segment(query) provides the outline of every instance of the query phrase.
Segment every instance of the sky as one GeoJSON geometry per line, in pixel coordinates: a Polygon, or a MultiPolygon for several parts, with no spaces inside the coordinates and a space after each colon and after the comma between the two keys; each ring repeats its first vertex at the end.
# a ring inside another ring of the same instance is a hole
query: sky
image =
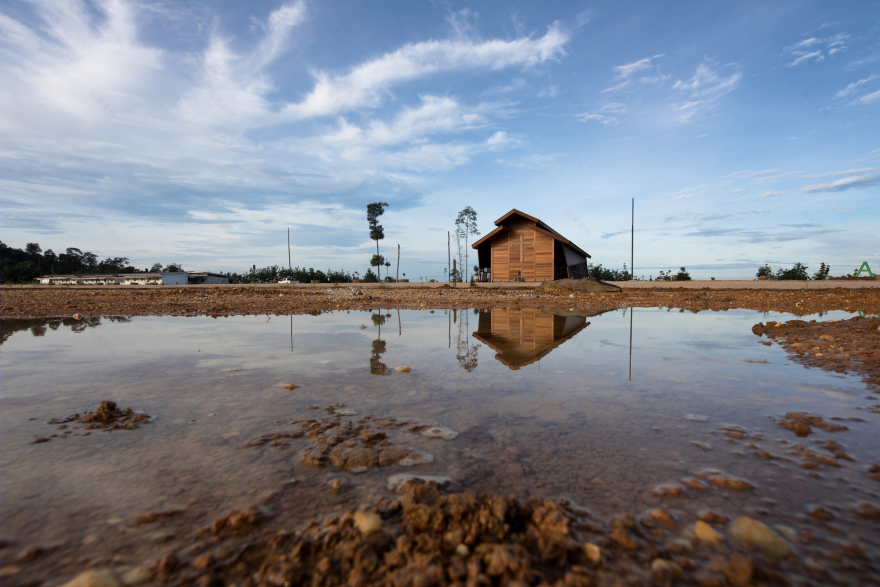
{"type": "Polygon", "coordinates": [[[410,279],[441,278],[447,263],[447,237],[461,208],[473,206],[483,235],[512,207],[539,218],[592,255],[591,263],[617,268],[630,264],[631,210],[635,199],[634,263],[639,277],[685,266],[696,279],[751,279],[765,262],[775,270],[801,261],[813,272],[824,261],[839,276],[866,262],[880,270],[880,4],[871,2],[762,1],[729,3],[628,1],[540,2],[181,1],[6,1],[0,17],[0,239],[14,248],[33,241],[58,253],[72,246],[104,256],[127,256],[138,267],[179,262],[186,270],[243,271],[252,266],[287,265],[287,228],[294,266],[365,272],[376,246],[367,233],[366,204],[388,202],[380,250],[394,262],[400,244],[400,271],[410,279]]]}

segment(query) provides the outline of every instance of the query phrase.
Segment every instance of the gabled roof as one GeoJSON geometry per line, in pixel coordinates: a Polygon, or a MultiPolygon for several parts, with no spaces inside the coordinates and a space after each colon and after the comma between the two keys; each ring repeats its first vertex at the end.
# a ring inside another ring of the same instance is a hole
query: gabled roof
{"type": "Polygon", "coordinates": [[[580,254],[588,258],[592,258],[588,253],[563,236],[541,220],[516,209],[513,209],[494,222],[498,227],[472,244],[472,248],[477,248],[501,232],[508,229],[504,222],[512,216],[518,216],[535,223],[538,230],[567,245],[580,254]]]}

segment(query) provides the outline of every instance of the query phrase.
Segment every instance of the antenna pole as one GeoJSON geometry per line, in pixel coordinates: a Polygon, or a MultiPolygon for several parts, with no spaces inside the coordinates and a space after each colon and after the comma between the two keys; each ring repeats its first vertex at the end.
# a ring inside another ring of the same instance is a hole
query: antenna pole
{"type": "MultiPolygon", "coordinates": [[[[288,247],[289,265],[289,271],[292,275],[292,266],[291,261],[290,244],[289,233],[289,229],[288,227],[287,232],[288,247]]],[[[293,276],[288,276],[291,277],[293,276]]]]}
{"type": "Polygon", "coordinates": [[[632,223],[631,230],[632,228],[631,237],[631,279],[635,279],[634,266],[634,198],[632,198],[632,223]]]}

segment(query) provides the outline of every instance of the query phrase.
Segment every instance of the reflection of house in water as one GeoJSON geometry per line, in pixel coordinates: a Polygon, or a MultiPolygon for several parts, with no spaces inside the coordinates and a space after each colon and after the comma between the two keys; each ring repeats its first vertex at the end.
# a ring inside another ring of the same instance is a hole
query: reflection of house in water
{"type": "Polygon", "coordinates": [[[589,325],[584,315],[569,316],[548,314],[536,308],[494,308],[480,313],[478,329],[473,336],[497,352],[495,358],[513,370],[536,362],[589,325]]]}

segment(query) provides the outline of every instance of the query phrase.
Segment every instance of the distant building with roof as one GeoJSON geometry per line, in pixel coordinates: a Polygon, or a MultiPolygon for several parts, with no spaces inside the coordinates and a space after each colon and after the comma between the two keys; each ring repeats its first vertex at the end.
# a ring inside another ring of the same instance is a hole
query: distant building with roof
{"type": "Polygon", "coordinates": [[[176,285],[199,284],[226,284],[230,281],[226,275],[208,272],[181,272],[155,272],[133,273],[46,275],[37,278],[41,285],[176,285]]]}
{"type": "Polygon", "coordinates": [[[471,245],[478,253],[479,281],[505,282],[512,281],[550,281],[565,278],[579,278],[588,276],[588,253],[554,230],[541,220],[514,209],[495,221],[497,228],[471,245]]]}

